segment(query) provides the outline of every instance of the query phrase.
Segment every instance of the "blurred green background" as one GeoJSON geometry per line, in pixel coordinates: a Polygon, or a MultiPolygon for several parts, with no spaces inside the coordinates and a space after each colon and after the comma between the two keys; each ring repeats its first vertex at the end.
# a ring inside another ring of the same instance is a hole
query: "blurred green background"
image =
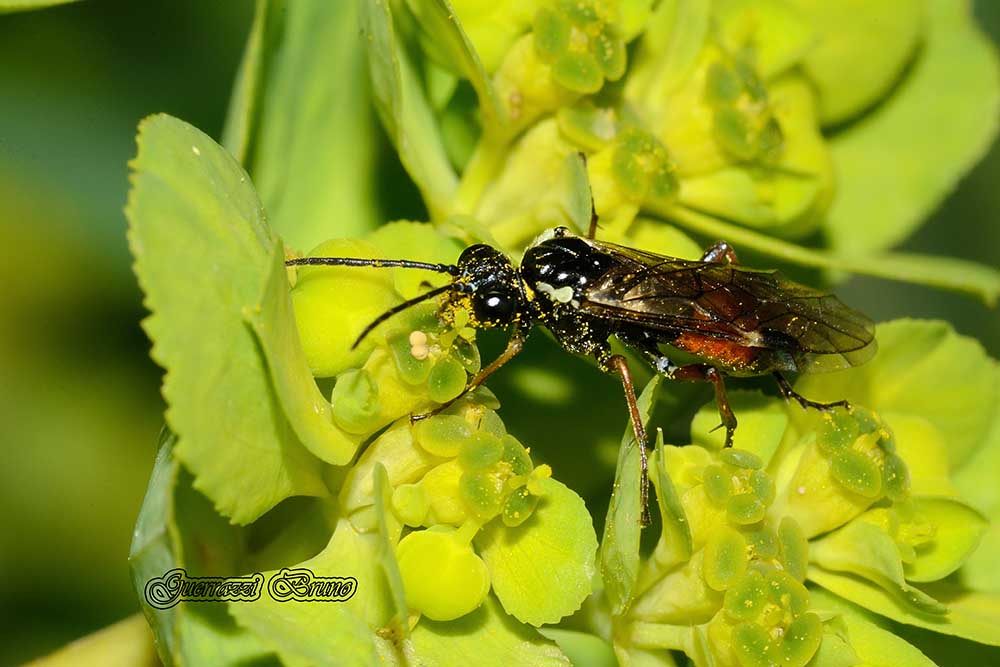
{"type": "MultiPolygon", "coordinates": [[[[0,664],[17,664],[133,613],[137,609],[126,562],[131,532],[153,461],[162,408],[158,390],[161,371],[148,359],[148,343],[138,324],[144,313],[130,266],[122,210],[128,185],[126,163],[134,155],[135,124],[147,114],[164,110],[218,137],[253,7],[250,1],[215,3],[192,0],[134,3],[118,0],[75,4],[34,13],[0,15],[0,324],[0,444],[0,618],[0,664]]],[[[905,250],[964,257],[996,266],[1000,260],[1000,149],[996,146],[925,226],[904,245],[905,250]]],[[[851,279],[840,291],[847,301],[880,320],[903,316],[945,318],[963,333],[978,337],[994,356],[1000,355],[1000,315],[965,296],[871,279],[851,279]]],[[[1000,1],[980,0],[975,5],[981,25],[1000,42],[1000,1]]],[[[393,193],[403,171],[386,159],[383,193],[393,193]]],[[[414,214],[405,204],[385,201],[383,210],[414,214]]]]}

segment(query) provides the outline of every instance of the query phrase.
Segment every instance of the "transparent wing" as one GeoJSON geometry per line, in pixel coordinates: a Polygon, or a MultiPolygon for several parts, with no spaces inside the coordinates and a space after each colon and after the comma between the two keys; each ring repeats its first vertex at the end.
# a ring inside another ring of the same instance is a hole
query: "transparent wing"
{"type": "Polygon", "coordinates": [[[601,279],[592,283],[584,295],[581,308],[596,316],[630,322],[666,332],[694,331],[749,347],[761,347],[791,353],[800,372],[820,372],[859,365],[875,354],[874,327],[870,319],[845,305],[837,298],[785,279],[775,271],[759,271],[735,265],[682,260],[590,240],[595,248],[613,255],[618,261],[601,279]]]}

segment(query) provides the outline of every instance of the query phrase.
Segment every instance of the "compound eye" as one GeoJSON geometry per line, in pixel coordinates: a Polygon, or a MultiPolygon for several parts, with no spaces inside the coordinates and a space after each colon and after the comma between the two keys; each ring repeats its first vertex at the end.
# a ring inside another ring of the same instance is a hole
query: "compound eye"
{"type": "Polygon", "coordinates": [[[497,292],[489,292],[475,297],[473,305],[476,317],[482,324],[495,325],[506,324],[512,320],[516,310],[516,303],[508,294],[497,292]]]}

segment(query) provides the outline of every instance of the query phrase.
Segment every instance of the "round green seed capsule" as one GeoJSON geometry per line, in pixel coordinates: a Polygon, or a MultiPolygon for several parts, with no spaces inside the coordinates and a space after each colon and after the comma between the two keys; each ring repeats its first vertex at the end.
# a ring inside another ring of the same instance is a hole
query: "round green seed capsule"
{"type": "Polygon", "coordinates": [[[715,139],[722,148],[731,154],[739,161],[748,161],[753,159],[756,153],[756,148],[752,140],[750,127],[746,116],[735,108],[721,108],[715,112],[713,126],[715,139]]]}
{"type": "Polygon", "coordinates": [[[748,525],[759,522],[764,518],[766,511],[766,505],[755,493],[741,493],[735,495],[728,499],[726,506],[727,517],[729,521],[738,525],[748,525]]]}
{"type": "Polygon", "coordinates": [[[768,648],[771,641],[766,629],[755,623],[745,623],[739,625],[734,629],[732,647],[741,667],[774,667],[774,663],[768,654],[768,648]]]}
{"type": "Polygon", "coordinates": [[[340,428],[349,433],[358,434],[368,433],[379,416],[378,403],[378,386],[374,378],[365,369],[356,369],[341,374],[336,381],[331,397],[333,419],[340,428]]]}
{"type": "Polygon", "coordinates": [[[473,515],[484,522],[496,516],[501,510],[504,500],[503,494],[504,488],[504,481],[503,477],[490,470],[479,470],[464,473],[461,477],[459,484],[459,493],[466,506],[473,515]]]}
{"type": "Polygon", "coordinates": [[[650,176],[648,198],[653,201],[672,200],[676,195],[679,189],[679,183],[672,164],[666,159],[652,170],[650,176]]]}
{"type": "Polygon", "coordinates": [[[481,605],[490,589],[489,573],[481,558],[477,556],[469,544],[457,539],[453,530],[445,531],[431,529],[411,533],[402,539],[397,548],[397,558],[408,605],[434,621],[449,621],[465,615],[481,605]]]}
{"type": "MultiPolygon", "coordinates": [[[[298,333],[309,367],[315,377],[333,377],[348,369],[361,366],[379,339],[377,333],[365,339],[357,349],[351,349],[358,336],[373,319],[400,301],[393,284],[393,272],[372,268],[325,266],[303,266],[296,269],[297,281],[291,293],[298,333]]],[[[375,246],[368,242],[343,240],[325,241],[309,253],[311,257],[381,257],[375,246]]]]}
{"type": "Polygon", "coordinates": [[[756,529],[744,530],[743,533],[748,542],[751,546],[753,551],[753,558],[760,560],[769,560],[778,557],[780,553],[780,548],[777,536],[770,528],[765,527],[761,527],[756,529]]]}
{"type": "Polygon", "coordinates": [[[552,76],[557,83],[572,91],[585,94],[591,94],[600,90],[604,81],[603,72],[596,58],[590,52],[567,52],[559,56],[555,61],[552,67],[552,76]]]}
{"type": "Polygon", "coordinates": [[[743,536],[733,528],[721,527],[714,531],[706,544],[703,571],[706,582],[713,590],[723,591],[729,588],[745,574],[748,566],[747,545],[743,536]]]}
{"type": "Polygon", "coordinates": [[[733,491],[731,478],[720,465],[709,465],[704,468],[703,475],[703,481],[705,492],[709,500],[717,505],[724,505],[729,499],[733,491]]]}
{"type": "Polygon", "coordinates": [[[768,592],[768,598],[775,605],[790,612],[793,617],[801,614],[809,609],[809,597],[808,592],[804,585],[789,574],[782,570],[771,568],[764,575],[768,592]]]}
{"type": "Polygon", "coordinates": [[[586,27],[594,24],[600,22],[600,16],[595,5],[593,0],[559,0],[558,6],[562,13],[566,15],[573,24],[580,27],[586,27]]]}
{"type": "Polygon", "coordinates": [[[625,139],[628,131],[621,137],[612,155],[611,169],[615,182],[623,193],[633,201],[640,201],[644,199],[648,191],[649,185],[648,175],[640,164],[634,151],[625,139]]]}
{"type": "Polygon", "coordinates": [[[504,438],[507,434],[505,426],[502,420],[496,412],[492,410],[484,410],[480,418],[478,429],[482,432],[489,433],[499,438],[504,438]]]}
{"type": "Polygon", "coordinates": [[[821,644],[823,632],[822,623],[817,615],[813,613],[805,613],[794,620],[787,628],[780,644],[773,646],[769,653],[775,663],[784,667],[804,667],[813,657],[821,644]]]}
{"type": "Polygon", "coordinates": [[[743,86],[738,76],[721,62],[715,62],[709,67],[706,78],[705,97],[710,105],[732,105],[743,91],[743,86]]]}
{"type": "Polygon", "coordinates": [[[520,525],[526,521],[532,514],[538,503],[538,497],[530,493],[526,487],[522,487],[517,489],[509,496],[504,504],[501,517],[504,524],[509,527],[515,527],[520,525]]]}
{"type": "Polygon", "coordinates": [[[786,571],[793,577],[799,581],[804,581],[808,564],[808,542],[799,524],[793,518],[785,516],[782,520],[778,530],[778,541],[780,545],[780,557],[786,571]]]}
{"type": "Polygon", "coordinates": [[[749,451],[732,448],[725,448],[719,454],[719,458],[724,462],[739,468],[758,470],[763,467],[763,463],[758,456],[749,451]]]}
{"type": "Polygon", "coordinates": [[[592,41],[592,48],[607,80],[614,81],[624,75],[626,67],[626,56],[625,45],[612,25],[605,25],[603,31],[592,41]]]}
{"type": "Polygon", "coordinates": [[[765,472],[761,470],[756,470],[751,473],[748,481],[750,487],[753,492],[765,505],[769,505],[774,500],[775,494],[775,486],[771,477],[765,472]]]}
{"type": "Polygon", "coordinates": [[[490,433],[478,432],[464,442],[459,452],[458,459],[460,465],[467,470],[477,470],[486,468],[501,460],[504,450],[504,446],[500,439],[490,433]]]}
{"type": "Polygon", "coordinates": [[[481,359],[477,345],[473,342],[461,337],[457,337],[453,343],[451,352],[451,356],[460,363],[465,371],[470,374],[475,374],[481,369],[481,359]]]}
{"type": "Polygon", "coordinates": [[[727,615],[734,621],[753,621],[759,617],[768,601],[768,593],[765,578],[760,572],[751,570],[731,588],[726,593],[724,599],[724,608],[727,615]]]}
{"type": "Polygon", "coordinates": [[[454,415],[436,415],[425,420],[418,422],[414,427],[414,436],[418,444],[426,451],[434,455],[444,457],[452,457],[458,454],[463,443],[472,436],[472,428],[468,421],[462,417],[454,415]]]}
{"type": "Polygon", "coordinates": [[[825,418],[817,438],[817,447],[824,453],[828,455],[841,451],[851,446],[860,434],[857,421],[847,414],[838,412],[831,417],[825,418]]]}
{"type": "Polygon", "coordinates": [[[511,435],[505,435],[502,440],[504,448],[502,460],[509,464],[511,468],[511,473],[516,476],[530,474],[533,468],[533,464],[527,451],[519,441],[511,435]]]}
{"type": "Polygon", "coordinates": [[[465,389],[468,379],[467,373],[461,364],[451,357],[446,357],[437,362],[431,370],[427,379],[428,395],[436,403],[445,403],[459,396],[465,389]]]}
{"type": "Polygon", "coordinates": [[[560,108],[556,115],[560,132],[572,142],[594,152],[598,151],[614,138],[617,128],[617,119],[613,109],[596,107],[589,103],[560,108]]]}
{"type": "MultiPolygon", "coordinates": [[[[416,386],[425,382],[433,365],[433,361],[427,356],[426,345],[416,347],[411,341],[413,335],[402,332],[391,337],[388,342],[389,349],[400,377],[405,383],[416,386]]],[[[413,334],[420,333],[426,338],[426,334],[419,332],[413,334]]]]}
{"type": "Polygon", "coordinates": [[[868,434],[880,430],[881,424],[876,415],[869,410],[859,407],[854,407],[851,414],[853,418],[858,426],[860,433],[868,434]]]}
{"type": "Polygon", "coordinates": [[[901,501],[907,496],[910,486],[909,471],[903,459],[894,453],[888,453],[885,457],[882,473],[882,480],[886,496],[893,501],[901,501]]]}
{"type": "Polygon", "coordinates": [[[567,50],[569,44],[571,25],[566,17],[548,7],[541,7],[534,16],[533,27],[535,48],[540,60],[549,64],[567,50]]]}
{"type": "Polygon", "coordinates": [[[869,458],[860,452],[852,449],[848,449],[832,455],[831,464],[831,474],[842,486],[851,491],[867,498],[878,498],[882,491],[882,475],[878,466],[869,458]]]}

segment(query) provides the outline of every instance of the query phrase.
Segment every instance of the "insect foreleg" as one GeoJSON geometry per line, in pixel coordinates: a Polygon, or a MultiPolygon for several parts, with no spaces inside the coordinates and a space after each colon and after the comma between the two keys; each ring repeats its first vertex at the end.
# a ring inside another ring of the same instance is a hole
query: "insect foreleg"
{"type": "Polygon", "coordinates": [[[735,251],[726,241],[720,241],[706,249],[701,259],[702,262],[740,264],[735,251]]]}
{"type": "Polygon", "coordinates": [[[725,447],[731,447],[733,443],[733,435],[737,426],[737,419],[731,408],[726,392],[723,375],[715,368],[706,364],[691,364],[674,369],[670,377],[677,380],[700,381],[710,382],[714,385],[717,405],[722,422],[717,428],[724,427],[726,430],[725,447]]]}
{"type": "Polygon", "coordinates": [[[640,454],[640,500],[641,510],[640,521],[642,526],[648,526],[651,521],[648,506],[648,460],[646,448],[647,439],[643,422],[639,411],[633,383],[626,359],[620,355],[613,355],[606,346],[599,349],[595,355],[600,366],[604,371],[618,375],[622,383],[628,408],[633,431],[636,438],[640,454]]]}
{"type": "Polygon", "coordinates": [[[828,403],[814,402],[806,398],[794,391],[790,383],[779,373],[775,372],[773,375],[777,381],[780,393],[785,400],[794,400],[800,404],[804,409],[811,408],[827,411],[837,407],[842,407],[846,409],[850,409],[850,403],[846,400],[837,401],[828,403]]]}

